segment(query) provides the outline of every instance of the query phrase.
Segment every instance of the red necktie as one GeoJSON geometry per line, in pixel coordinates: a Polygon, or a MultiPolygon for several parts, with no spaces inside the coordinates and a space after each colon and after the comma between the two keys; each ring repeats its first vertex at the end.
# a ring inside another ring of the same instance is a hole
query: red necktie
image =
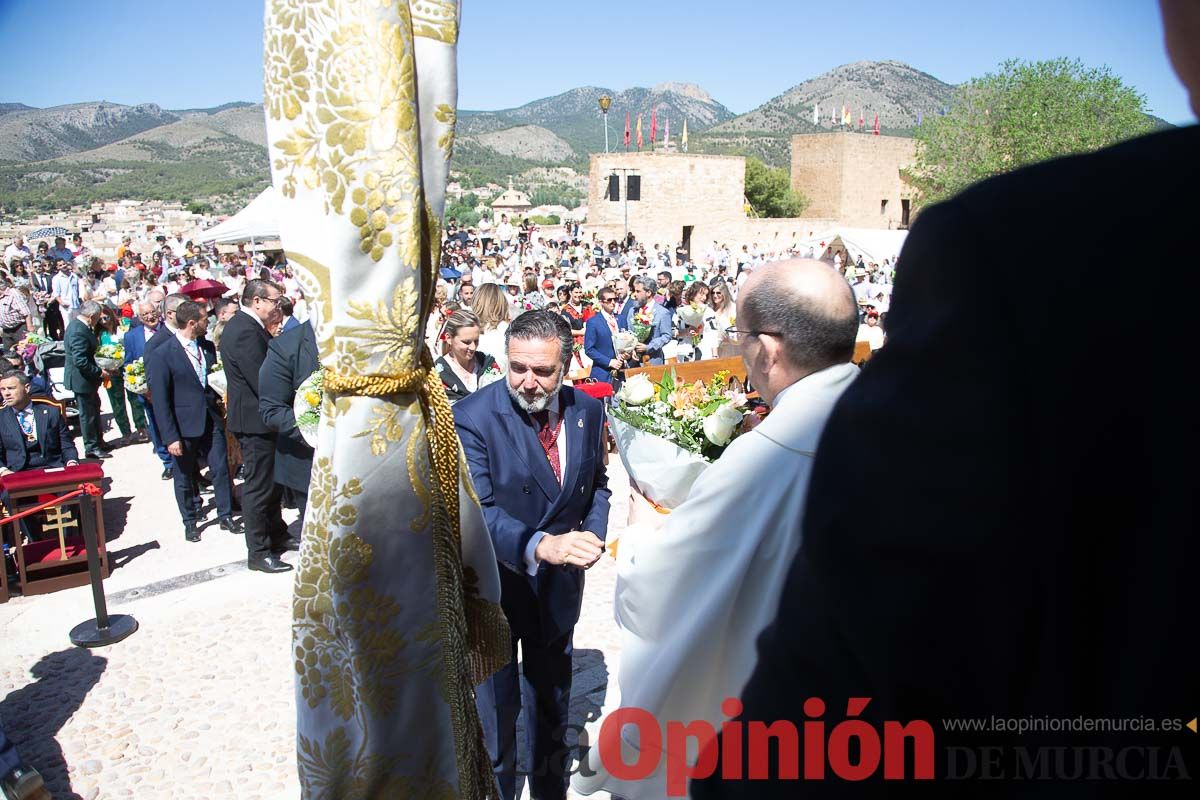
{"type": "Polygon", "coordinates": [[[561,423],[557,426],[551,427],[547,409],[531,415],[538,427],[538,438],[545,452],[548,461],[556,478],[561,485],[561,470],[557,440],[561,427],[561,423]]]}

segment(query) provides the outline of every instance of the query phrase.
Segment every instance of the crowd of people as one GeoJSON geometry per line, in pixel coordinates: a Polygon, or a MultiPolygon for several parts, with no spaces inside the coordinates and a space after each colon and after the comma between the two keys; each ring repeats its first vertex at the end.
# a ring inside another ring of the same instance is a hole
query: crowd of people
{"type": "Polygon", "coordinates": [[[891,256],[876,264],[834,248],[819,254],[812,249],[767,252],[753,244],[736,249],[714,242],[695,256],[679,242],[674,247],[640,243],[632,233],[622,241],[603,242],[596,233],[588,237],[575,222],[549,232],[522,220],[514,227],[504,214],[497,226],[460,227],[454,219],[448,220],[433,314],[427,324],[426,341],[435,356],[444,353],[436,364],[452,400],[459,400],[505,371],[504,333],[511,320],[528,310],[549,310],[564,316],[574,336],[574,355],[567,379],[620,383],[625,368],[735,356],[740,351],[735,309],[738,293],[756,268],[785,259],[822,257],[849,281],[860,312],[858,338],[875,350],[883,345],[897,258],[891,256]]]}
{"type": "MultiPolygon", "coordinates": [[[[111,263],[93,255],[76,232],[69,247],[65,236],[37,243],[32,251],[20,235],[5,247],[0,277],[0,331],[5,362],[0,387],[18,425],[1,425],[0,472],[71,465],[81,459],[105,460],[116,447],[149,443],[162,464],[162,480],[173,480],[186,540],[198,542],[203,524],[201,491],[215,494],[218,528],[242,534],[244,525],[236,517],[243,507],[249,567],[271,573],[290,569],[277,554],[298,547],[297,535],[288,533],[279,513],[284,492],[276,480],[273,456],[277,431],[262,421],[266,415],[282,426],[287,421],[260,409],[258,372],[266,358],[267,345],[298,326],[306,311],[304,295],[289,266],[270,255],[248,254],[243,246],[223,255],[190,240],[181,245],[161,235],[148,256],[134,251],[127,236],[111,263]],[[106,392],[119,438],[108,438],[101,420],[100,389],[106,392]],[[76,423],[83,446],[76,451],[69,429],[76,423]],[[240,503],[232,488],[234,476],[242,478],[240,503]],[[34,407],[50,424],[32,425],[34,407]],[[220,372],[217,386],[209,386],[209,375],[220,372]]],[[[284,475],[288,503],[301,506],[308,478],[284,475]]]]}

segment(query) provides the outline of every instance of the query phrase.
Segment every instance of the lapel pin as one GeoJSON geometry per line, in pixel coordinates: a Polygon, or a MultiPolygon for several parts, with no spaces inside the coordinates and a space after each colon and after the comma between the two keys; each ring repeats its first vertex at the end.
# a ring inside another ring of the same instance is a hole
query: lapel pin
{"type": "Polygon", "coordinates": [[[581,418],[577,420],[577,426],[582,429],[584,427],[584,423],[582,419],[583,418],[581,418]]]}

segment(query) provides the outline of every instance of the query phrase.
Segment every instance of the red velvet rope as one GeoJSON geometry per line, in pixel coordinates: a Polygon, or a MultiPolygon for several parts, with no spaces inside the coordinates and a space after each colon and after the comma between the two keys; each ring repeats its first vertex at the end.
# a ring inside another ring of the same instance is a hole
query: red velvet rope
{"type": "Polygon", "coordinates": [[[60,505],[67,501],[84,494],[91,496],[101,496],[102,492],[96,485],[89,483],[79,484],[79,489],[9,516],[0,517],[0,526],[35,514],[49,507],[60,505]]]}

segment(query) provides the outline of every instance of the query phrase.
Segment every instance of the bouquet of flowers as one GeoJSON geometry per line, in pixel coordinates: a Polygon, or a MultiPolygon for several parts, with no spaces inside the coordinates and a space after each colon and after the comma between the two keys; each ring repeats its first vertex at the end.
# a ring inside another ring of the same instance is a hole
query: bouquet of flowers
{"type": "Polygon", "coordinates": [[[113,372],[119,371],[123,368],[124,356],[124,349],[122,343],[100,345],[96,350],[95,359],[97,364],[101,369],[113,372]]]}
{"type": "Polygon", "coordinates": [[[27,333],[23,339],[17,344],[17,348],[26,362],[32,361],[38,346],[49,343],[52,340],[35,333],[27,333]]]}
{"type": "Polygon", "coordinates": [[[147,379],[145,373],[144,359],[140,358],[124,366],[124,381],[126,389],[135,394],[141,395],[145,395],[149,390],[147,379]]]}
{"type": "Polygon", "coordinates": [[[686,327],[691,328],[696,328],[703,325],[706,309],[704,305],[694,302],[680,306],[677,310],[681,323],[686,327]]]}
{"type": "Polygon", "coordinates": [[[504,378],[504,374],[499,365],[495,360],[491,360],[478,380],[478,388],[480,389],[488,385],[504,378]]]}
{"type": "Polygon", "coordinates": [[[630,330],[640,343],[646,343],[650,340],[653,330],[653,305],[649,302],[641,308],[631,309],[629,316],[629,322],[630,330]]]}
{"type": "Polygon", "coordinates": [[[617,353],[633,351],[638,341],[636,336],[631,332],[626,330],[622,330],[612,334],[613,347],[617,353]]]}
{"type": "Polygon", "coordinates": [[[223,368],[223,362],[219,360],[211,366],[207,378],[208,386],[212,388],[220,395],[224,398],[227,393],[227,380],[223,368]]]}
{"type": "Polygon", "coordinates": [[[318,428],[321,417],[321,409],[323,398],[323,370],[318,367],[298,388],[294,399],[293,410],[295,415],[297,426],[306,443],[313,448],[317,448],[318,436],[318,428]]]}
{"type": "Polygon", "coordinates": [[[747,402],[745,394],[726,388],[729,373],[719,372],[707,383],[677,384],[674,372],[667,372],[659,383],[653,383],[641,373],[626,381],[610,410],[610,424],[628,475],[638,492],[660,508],[670,510],[684,501],[695,481],[740,433],[747,402]]]}

